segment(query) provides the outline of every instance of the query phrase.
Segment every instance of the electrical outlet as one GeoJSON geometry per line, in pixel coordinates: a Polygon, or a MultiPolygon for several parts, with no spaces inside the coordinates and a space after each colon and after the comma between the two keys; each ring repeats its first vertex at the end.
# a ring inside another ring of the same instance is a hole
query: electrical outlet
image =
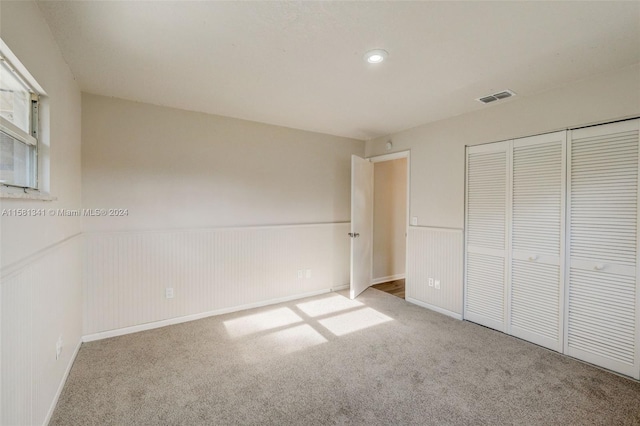
{"type": "Polygon", "coordinates": [[[438,291],[441,287],[440,280],[435,280],[435,289],[438,289],[438,291]]]}
{"type": "Polygon", "coordinates": [[[298,270],[297,273],[297,277],[298,279],[302,279],[304,276],[304,271],[302,270],[298,270]]]}
{"type": "Polygon", "coordinates": [[[168,300],[169,299],[174,297],[174,289],[172,288],[166,288],[165,296],[168,300]]]}
{"type": "Polygon", "coordinates": [[[306,269],[305,274],[307,279],[311,278],[311,269],[306,269]]]}
{"type": "Polygon", "coordinates": [[[64,344],[63,343],[62,335],[60,335],[56,343],[56,359],[57,361],[60,357],[62,350],[64,344]]]}
{"type": "Polygon", "coordinates": [[[428,281],[428,283],[429,287],[433,287],[434,285],[434,280],[433,278],[429,278],[428,281]]]}

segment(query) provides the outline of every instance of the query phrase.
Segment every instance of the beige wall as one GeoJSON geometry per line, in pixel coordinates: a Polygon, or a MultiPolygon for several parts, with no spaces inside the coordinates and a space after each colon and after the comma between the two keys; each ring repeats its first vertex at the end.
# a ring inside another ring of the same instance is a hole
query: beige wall
{"type": "Polygon", "coordinates": [[[158,325],[326,291],[349,283],[349,240],[347,236],[350,217],[350,163],[352,154],[363,155],[365,142],[356,140],[87,94],[83,94],[83,150],[82,154],[83,204],[85,208],[128,208],[129,215],[124,217],[84,218],[87,244],[84,302],[86,307],[85,332],[93,338],[115,335],[158,325]],[[164,294],[167,287],[174,288],[174,297],[168,300],[164,294]]]}
{"type": "Polygon", "coordinates": [[[385,144],[389,139],[393,140],[394,151],[411,150],[411,216],[417,216],[420,226],[464,228],[464,186],[465,146],[527,136],[592,123],[640,115],[640,65],[634,65],[608,74],[585,80],[551,91],[532,96],[513,99],[500,104],[487,106],[483,110],[424,125],[389,136],[367,142],[367,156],[386,153],[385,144]]]}
{"type": "Polygon", "coordinates": [[[234,119],[162,107],[87,94],[83,94],[83,148],[82,155],[83,207],[88,208],[126,208],[130,212],[128,217],[84,218],[85,231],[161,229],[339,222],[349,221],[350,189],[350,154],[364,155],[364,142],[355,140],[234,119]]]}
{"type": "MultiPolygon", "coordinates": [[[[0,348],[1,385],[0,424],[43,424],[51,413],[60,388],[80,342],[82,321],[81,236],[68,239],[82,231],[79,217],[4,217],[0,219],[0,254],[2,269],[0,289],[0,348]],[[60,359],[55,359],[55,345],[60,335],[64,341],[60,359]]],[[[0,6],[0,37],[46,91],[47,96],[43,101],[42,128],[50,133],[39,153],[50,167],[50,173],[46,185],[58,200],[49,202],[30,200],[0,199],[1,209],[78,209],[81,205],[80,161],[81,97],[79,89],[56,44],[36,3],[31,1],[17,2],[1,1],[0,6]]]]}
{"type": "Polygon", "coordinates": [[[407,158],[374,163],[374,228],[373,251],[373,281],[377,282],[385,278],[396,279],[390,278],[405,274],[406,243],[405,234],[406,230],[407,158]]]}

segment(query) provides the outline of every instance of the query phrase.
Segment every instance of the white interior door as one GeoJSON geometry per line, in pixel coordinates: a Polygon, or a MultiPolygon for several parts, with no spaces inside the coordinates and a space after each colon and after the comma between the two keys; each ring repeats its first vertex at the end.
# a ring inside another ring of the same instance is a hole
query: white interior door
{"type": "Polygon", "coordinates": [[[370,286],[372,279],[373,226],[373,164],[368,160],[352,155],[351,206],[351,231],[349,235],[351,239],[350,297],[353,299],[370,286]]]}
{"type": "Polygon", "coordinates": [[[638,285],[638,182],[639,140],[640,120],[628,121],[573,130],[569,139],[570,146],[568,215],[570,230],[568,244],[569,253],[568,290],[566,306],[567,313],[565,351],[569,355],[640,379],[640,319],[638,315],[640,300],[638,285]]]}
{"type": "Polygon", "coordinates": [[[513,167],[512,182],[511,231],[511,274],[508,287],[509,301],[509,333],[513,335],[562,353],[563,309],[564,246],[565,168],[566,131],[513,140],[512,160],[513,167]]]}
{"type": "Polygon", "coordinates": [[[508,217],[510,168],[509,163],[509,153],[510,141],[470,147],[467,149],[466,240],[466,263],[464,317],[468,320],[502,331],[506,331],[507,303],[506,305],[508,217]]]}

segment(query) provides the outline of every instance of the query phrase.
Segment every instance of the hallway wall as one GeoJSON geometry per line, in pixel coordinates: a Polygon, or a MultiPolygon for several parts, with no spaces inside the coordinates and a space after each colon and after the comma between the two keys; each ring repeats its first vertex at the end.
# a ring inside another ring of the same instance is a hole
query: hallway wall
{"type": "Polygon", "coordinates": [[[405,234],[406,230],[407,190],[407,158],[374,163],[374,212],[373,283],[375,284],[404,277],[405,272],[406,246],[405,234]]]}

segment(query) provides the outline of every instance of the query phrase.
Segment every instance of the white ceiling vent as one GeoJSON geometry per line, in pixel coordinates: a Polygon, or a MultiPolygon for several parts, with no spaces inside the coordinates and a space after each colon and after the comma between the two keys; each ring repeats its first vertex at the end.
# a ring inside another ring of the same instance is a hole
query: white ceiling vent
{"type": "Polygon", "coordinates": [[[499,92],[479,98],[475,99],[478,101],[485,104],[515,96],[517,94],[516,93],[510,90],[504,90],[499,92]]]}

